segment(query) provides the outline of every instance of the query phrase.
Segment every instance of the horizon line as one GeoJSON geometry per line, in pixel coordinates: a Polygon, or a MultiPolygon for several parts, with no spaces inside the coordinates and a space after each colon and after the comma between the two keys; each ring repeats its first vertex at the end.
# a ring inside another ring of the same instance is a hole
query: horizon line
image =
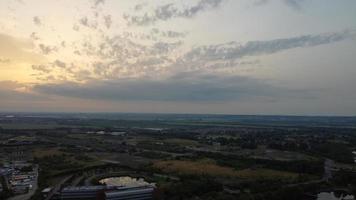
{"type": "Polygon", "coordinates": [[[339,117],[356,118],[356,114],[354,115],[349,115],[327,114],[275,114],[267,114],[263,113],[259,114],[242,114],[220,113],[189,113],[161,112],[122,112],[118,111],[116,112],[94,111],[78,112],[80,111],[60,111],[62,112],[56,111],[1,111],[0,109],[0,114],[6,113],[9,114],[63,114],[118,114],[149,115],[200,115],[221,116],[251,116],[272,117],[279,117],[277,116],[284,117],[325,117],[323,118],[332,117],[339,117]]]}

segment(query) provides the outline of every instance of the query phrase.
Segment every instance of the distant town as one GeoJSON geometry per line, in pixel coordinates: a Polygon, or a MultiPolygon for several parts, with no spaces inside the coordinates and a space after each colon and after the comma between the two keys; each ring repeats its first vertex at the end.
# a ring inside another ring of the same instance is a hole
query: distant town
{"type": "Polygon", "coordinates": [[[0,116],[0,150],[1,199],[17,200],[34,199],[195,199],[314,199],[318,200],[333,199],[355,200],[356,184],[356,118],[289,117],[275,116],[221,116],[199,115],[100,114],[41,114],[19,113],[13,114],[5,113],[0,116]]]}

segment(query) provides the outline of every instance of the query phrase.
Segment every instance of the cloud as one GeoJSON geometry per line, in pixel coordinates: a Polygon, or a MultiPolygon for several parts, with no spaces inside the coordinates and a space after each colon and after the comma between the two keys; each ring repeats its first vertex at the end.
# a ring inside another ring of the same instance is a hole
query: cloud
{"type": "Polygon", "coordinates": [[[30,36],[31,39],[34,40],[39,40],[40,39],[37,33],[36,32],[32,32],[30,36]]]}
{"type": "Polygon", "coordinates": [[[139,11],[143,9],[143,7],[147,6],[147,2],[139,4],[138,4],[134,6],[134,9],[135,11],[139,11]]]}
{"type": "Polygon", "coordinates": [[[60,67],[61,68],[66,68],[66,63],[57,59],[57,60],[54,61],[53,65],[56,66],[60,67]]]}
{"type": "Polygon", "coordinates": [[[34,18],[33,16],[33,21],[35,25],[40,26],[42,25],[41,19],[37,16],[35,16],[34,18]]]}
{"type": "MultiPolygon", "coordinates": [[[[306,2],[306,0],[281,0],[282,2],[291,8],[293,8],[295,10],[301,10],[302,6],[302,4],[306,2]]],[[[254,5],[258,6],[265,5],[271,1],[272,0],[254,0],[253,3],[254,5]]]]}
{"type": "Polygon", "coordinates": [[[79,27],[77,24],[74,24],[72,28],[73,28],[74,31],[79,31],[80,28],[79,27]]]}
{"type": "Polygon", "coordinates": [[[185,37],[186,35],[186,33],[179,32],[173,31],[166,31],[168,32],[164,32],[163,35],[164,36],[170,37],[170,38],[185,37]]]}
{"type": "MultiPolygon", "coordinates": [[[[80,23],[81,25],[95,30],[95,28],[96,30],[98,26],[98,22],[95,20],[89,21],[89,18],[85,16],[86,17],[82,17],[79,21],[79,25],[80,23]]],[[[75,25],[73,27],[73,29],[76,31],[80,30],[78,29],[80,28],[75,25]]]]}
{"type": "Polygon", "coordinates": [[[179,32],[170,30],[166,31],[161,31],[157,28],[153,28],[152,30],[151,28],[151,35],[155,36],[159,36],[169,38],[173,38],[171,39],[178,38],[183,38],[188,34],[185,32],[179,32]]]}
{"type": "Polygon", "coordinates": [[[67,65],[66,63],[62,61],[57,59],[51,63],[46,64],[32,65],[31,68],[36,71],[40,72],[47,76],[47,74],[49,74],[55,70],[55,68],[66,69],[67,71],[67,65]]]}
{"type": "Polygon", "coordinates": [[[26,85],[15,81],[6,80],[4,81],[0,81],[0,98],[1,100],[0,109],[3,103],[8,101],[12,103],[17,101],[22,102],[33,101],[37,101],[47,99],[41,95],[33,93],[27,92],[21,92],[20,90],[26,87],[26,85]]]}
{"type": "Polygon", "coordinates": [[[152,48],[152,52],[154,52],[154,54],[162,54],[171,52],[172,50],[178,47],[184,43],[182,41],[178,41],[178,42],[169,43],[163,42],[158,42],[154,44],[152,48]]]}
{"type": "Polygon", "coordinates": [[[108,15],[104,16],[104,23],[107,29],[109,29],[111,27],[112,21],[111,15],[108,15]]]}
{"type": "Polygon", "coordinates": [[[10,59],[6,58],[0,58],[0,63],[9,63],[12,61],[10,59]]]}
{"type": "Polygon", "coordinates": [[[95,7],[99,5],[100,4],[105,4],[105,0],[94,0],[94,5],[95,7]]]}
{"type": "MultiPolygon", "coordinates": [[[[259,66],[259,62],[247,62],[253,60],[258,60],[258,56],[264,55],[268,55],[297,48],[305,48],[323,45],[345,40],[356,37],[356,30],[346,30],[337,32],[273,39],[274,40],[251,41],[244,43],[233,42],[211,45],[206,45],[194,47],[186,49],[182,40],[174,41],[174,38],[180,36],[180,32],[161,31],[157,28],[150,31],[150,35],[156,35],[167,34],[167,37],[173,37],[172,42],[164,42],[162,41],[144,44],[125,36],[117,35],[100,37],[95,43],[90,38],[86,38],[80,43],[68,47],[80,56],[86,56],[92,58],[89,62],[85,60],[81,63],[74,61],[65,61],[57,59],[50,60],[46,65],[58,69],[52,70],[48,70],[42,66],[32,68],[41,72],[38,76],[46,76],[50,75],[57,76],[58,71],[63,72],[64,76],[69,80],[77,80],[81,82],[93,78],[111,80],[124,77],[129,78],[151,77],[169,76],[176,73],[200,70],[204,70],[210,73],[217,72],[232,73],[236,74],[245,70],[255,70],[259,66]],[[70,64],[73,63],[76,67],[74,71],[70,64]],[[256,57],[251,59],[248,57],[256,57]]],[[[46,54],[56,50],[54,47],[43,47],[42,50],[46,54]]]]}
{"type": "Polygon", "coordinates": [[[87,70],[80,70],[74,73],[74,75],[76,80],[79,81],[89,81],[87,80],[91,79],[91,72],[87,70]]]}
{"type": "Polygon", "coordinates": [[[26,4],[22,1],[24,0],[17,0],[15,1],[21,4],[26,4]]]}
{"type": "Polygon", "coordinates": [[[51,68],[45,65],[32,65],[31,67],[33,70],[48,74],[49,73],[52,71],[51,68]]]}
{"type": "Polygon", "coordinates": [[[304,0],[284,0],[285,3],[292,8],[298,10],[300,10],[302,5],[300,5],[306,1],[304,0]]]}
{"type": "Polygon", "coordinates": [[[175,4],[171,3],[165,4],[158,7],[154,9],[153,13],[147,13],[147,12],[142,15],[124,15],[124,17],[128,22],[128,24],[141,26],[150,25],[155,23],[158,21],[166,21],[170,19],[177,18],[191,18],[195,16],[199,13],[204,11],[208,9],[216,8],[224,1],[222,0],[199,0],[196,4],[180,9],[175,4]]]}
{"type": "MultiPolygon", "coordinates": [[[[185,49],[183,45],[183,41],[163,42],[156,42],[149,44],[141,44],[134,41],[129,38],[118,35],[111,37],[105,37],[100,40],[98,44],[92,43],[89,39],[84,41],[76,50],[80,56],[86,56],[96,58],[84,64],[74,63],[76,70],[68,70],[73,68],[68,64],[74,61],[63,61],[56,59],[50,61],[47,65],[53,67],[57,67],[57,69],[46,74],[41,75],[56,75],[56,72],[65,70],[68,80],[77,80],[81,82],[93,78],[111,80],[124,77],[129,78],[152,77],[168,76],[176,73],[203,70],[210,73],[216,72],[233,73],[237,73],[246,70],[254,70],[259,66],[259,62],[247,62],[255,59],[262,55],[268,55],[285,51],[292,49],[313,47],[338,42],[356,37],[356,30],[347,30],[337,32],[293,37],[259,41],[251,41],[244,43],[233,42],[211,45],[198,46],[190,49],[185,49]],[[250,59],[248,57],[257,57],[250,59]]],[[[151,33],[160,35],[163,32],[157,29],[152,29],[151,33]]],[[[32,69],[38,70],[44,73],[43,67],[36,67],[32,69]]]]}
{"type": "Polygon", "coordinates": [[[193,49],[189,52],[184,55],[181,59],[184,63],[191,63],[195,61],[201,61],[203,60],[207,62],[212,61],[224,60],[226,61],[239,59],[248,56],[253,56],[266,55],[275,53],[291,49],[296,48],[312,47],[337,42],[348,39],[356,38],[356,30],[346,30],[344,31],[337,32],[315,35],[307,35],[295,37],[279,39],[270,40],[266,41],[251,41],[244,44],[233,42],[222,44],[205,46],[201,46],[193,49]]]}
{"type": "Polygon", "coordinates": [[[84,84],[69,82],[61,84],[54,84],[38,85],[34,87],[35,91],[46,94],[80,98],[85,99],[97,99],[115,101],[127,100],[144,101],[221,101],[236,101],[254,97],[265,97],[270,98],[296,96],[304,93],[300,91],[294,91],[283,88],[273,86],[262,80],[238,76],[230,76],[224,77],[208,74],[203,74],[199,73],[183,73],[175,75],[167,79],[162,80],[144,79],[127,79],[107,81],[91,81],[84,84]]]}
{"type": "Polygon", "coordinates": [[[46,55],[51,54],[49,53],[57,52],[58,50],[58,48],[54,46],[44,45],[46,44],[39,44],[39,46],[41,53],[45,54],[46,55]]]}
{"type": "Polygon", "coordinates": [[[88,19],[87,17],[82,17],[84,18],[81,18],[79,22],[81,23],[79,24],[82,24],[84,26],[89,26],[88,19]]]}
{"type": "Polygon", "coordinates": [[[254,0],[253,3],[254,5],[258,6],[267,4],[269,1],[270,0],[254,0]]]}
{"type": "Polygon", "coordinates": [[[155,73],[164,68],[168,67],[174,60],[174,52],[183,45],[183,41],[162,42],[156,42],[149,44],[141,44],[136,41],[134,41],[127,37],[123,37],[119,35],[111,37],[106,37],[101,40],[98,45],[94,45],[89,41],[81,44],[80,54],[98,58],[97,60],[88,64],[98,76],[105,76],[103,78],[111,78],[123,76],[136,76],[147,75],[147,73],[155,73]]]}
{"type": "Polygon", "coordinates": [[[19,88],[26,86],[25,85],[15,81],[5,80],[7,81],[0,81],[0,90],[6,90],[4,89],[13,90],[19,88]]]}

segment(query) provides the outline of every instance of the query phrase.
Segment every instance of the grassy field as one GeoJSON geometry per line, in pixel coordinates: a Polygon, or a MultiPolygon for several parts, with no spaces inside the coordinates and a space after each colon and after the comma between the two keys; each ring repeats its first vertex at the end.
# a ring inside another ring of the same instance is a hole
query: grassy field
{"type": "Polygon", "coordinates": [[[272,149],[269,149],[265,146],[258,146],[258,148],[256,149],[251,150],[247,149],[240,150],[238,153],[242,155],[248,156],[252,158],[259,159],[268,159],[272,160],[289,161],[301,160],[310,161],[315,161],[318,159],[317,158],[304,154],[296,152],[288,151],[284,151],[272,149]]]}
{"type": "Polygon", "coordinates": [[[236,172],[237,177],[247,179],[296,179],[298,176],[298,174],[290,172],[280,171],[268,169],[260,168],[256,169],[248,169],[240,170],[236,172]]]}
{"type": "Polygon", "coordinates": [[[176,138],[172,138],[170,139],[166,139],[162,141],[163,143],[170,144],[174,144],[182,146],[195,146],[199,144],[199,142],[192,140],[186,139],[176,138]]]}
{"type": "Polygon", "coordinates": [[[254,169],[235,170],[235,169],[228,167],[221,166],[217,165],[214,161],[209,160],[191,161],[172,160],[170,161],[158,161],[153,163],[153,167],[162,171],[166,173],[175,173],[183,175],[183,174],[192,175],[204,175],[215,176],[232,177],[246,179],[294,179],[298,177],[298,174],[294,173],[274,170],[260,168],[254,169]]]}
{"type": "Polygon", "coordinates": [[[161,139],[156,139],[151,137],[145,136],[136,136],[136,137],[125,140],[129,143],[127,144],[136,144],[141,142],[152,143],[154,144],[155,143],[171,144],[183,146],[195,146],[199,144],[199,142],[193,140],[177,138],[161,139]]]}
{"type": "MultiPolygon", "coordinates": [[[[39,158],[39,159],[48,157],[53,156],[64,156],[63,158],[63,162],[74,163],[79,166],[86,167],[94,166],[99,165],[105,163],[92,156],[82,155],[76,156],[72,154],[65,152],[62,151],[58,148],[37,148],[32,151],[34,157],[39,158]]],[[[52,169],[52,173],[56,173],[72,169],[70,168],[57,171],[52,169]]]]}
{"type": "Polygon", "coordinates": [[[66,126],[55,124],[56,123],[46,124],[26,123],[0,123],[0,127],[2,127],[4,129],[12,129],[16,130],[29,129],[52,129],[57,128],[64,127],[66,126]]]}
{"type": "Polygon", "coordinates": [[[227,177],[236,175],[236,171],[232,168],[219,166],[212,162],[204,160],[196,161],[187,161],[174,160],[170,161],[158,161],[153,164],[153,167],[159,169],[164,172],[167,173],[189,174],[196,175],[202,175],[204,174],[212,176],[227,176],[227,177]]]}
{"type": "Polygon", "coordinates": [[[33,150],[33,153],[32,151],[34,157],[41,158],[46,156],[59,155],[65,153],[61,151],[60,152],[59,148],[37,148],[33,150]]]}

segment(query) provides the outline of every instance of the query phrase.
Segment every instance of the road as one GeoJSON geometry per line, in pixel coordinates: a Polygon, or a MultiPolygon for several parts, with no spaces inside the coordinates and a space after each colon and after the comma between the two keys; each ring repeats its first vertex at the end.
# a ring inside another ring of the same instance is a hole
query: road
{"type": "Polygon", "coordinates": [[[76,186],[78,185],[80,181],[85,177],[83,176],[79,176],[75,178],[70,185],[75,187],[76,186]]]}
{"type": "Polygon", "coordinates": [[[44,200],[50,200],[53,196],[54,194],[60,190],[62,185],[70,179],[73,175],[68,175],[70,176],[67,176],[58,183],[52,190],[48,195],[46,199],[44,200]]]}
{"type": "Polygon", "coordinates": [[[328,181],[332,178],[332,169],[334,168],[335,164],[335,162],[334,161],[329,159],[325,159],[324,166],[324,173],[323,180],[328,181]]]}
{"type": "Polygon", "coordinates": [[[335,162],[333,160],[329,159],[326,158],[324,162],[324,173],[322,179],[317,180],[313,180],[305,182],[292,184],[287,185],[287,187],[294,187],[300,185],[316,184],[324,182],[328,182],[332,177],[332,169],[334,168],[335,164],[335,162]]]}

